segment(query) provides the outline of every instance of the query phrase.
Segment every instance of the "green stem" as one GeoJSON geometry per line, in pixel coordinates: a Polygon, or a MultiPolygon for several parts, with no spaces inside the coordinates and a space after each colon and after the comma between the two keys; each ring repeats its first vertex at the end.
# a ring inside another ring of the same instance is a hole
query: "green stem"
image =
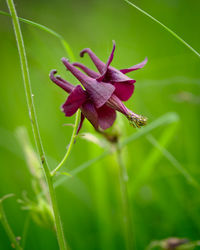
{"type": "Polygon", "coordinates": [[[67,151],[65,155],[62,160],[55,169],[51,172],[51,176],[54,176],[56,173],[63,165],[66,161],[72,149],[72,147],[75,141],[77,129],[78,127],[79,118],[80,114],[80,110],[78,110],[76,115],[74,127],[72,135],[70,141],[67,151]]]}
{"type": "Polygon", "coordinates": [[[170,33],[183,44],[187,47],[199,57],[200,57],[200,54],[191,46],[178,35],[173,31],[165,25],[155,18],[148,13],[143,10],[136,5],[131,2],[127,0],[123,0],[126,2],[130,5],[137,9],[138,10],[142,13],[147,16],[155,22],[162,26],[162,27],[170,33]]]}
{"type": "Polygon", "coordinates": [[[132,222],[131,217],[129,200],[127,182],[128,184],[128,176],[127,171],[122,158],[122,154],[121,149],[118,142],[117,146],[116,154],[119,167],[119,175],[120,187],[122,202],[122,206],[123,212],[122,216],[123,220],[124,234],[125,239],[126,247],[127,250],[132,250],[133,248],[133,235],[132,222]]]}
{"type": "Polygon", "coordinates": [[[13,248],[17,249],[18,250],[22,250],[22,248],[19,244],[19,243],[16,238],[7,220],[7,218],[4,211],[3,207],[2,202],[4,199],[3,197],[0,201],[0,219],[4,228],[4,229],[6,232],[9,238],[13,248]]]}
{"type": "Polygon", "coordinates": [[[12,17],[15,34],[19,53],[20,58],[25,90],[30,118],[36,145],[44,171],[48,186],[52,205],[55,221],[56,230],[59,246],[61,250],[66,250],[67,248],[64,236],[64,234],[60,217],[58,209],[56,197],[50,172],[45,156],[39,132],[35,110],[32,95],[30,80],[28,66],[25,49],[22,35],[18,19],[13,0],[6,0],[12,17]]]}

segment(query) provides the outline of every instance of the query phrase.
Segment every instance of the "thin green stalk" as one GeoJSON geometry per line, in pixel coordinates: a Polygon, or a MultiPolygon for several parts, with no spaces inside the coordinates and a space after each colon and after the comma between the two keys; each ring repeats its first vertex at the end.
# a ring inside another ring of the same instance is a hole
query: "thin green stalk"
{"type": "Polygon", "coordinates": [[[183,44],[187,47],[194,53],[199,57],[200,57],[200,54],[191,46],[178,35],[173,31],[165,25],[152,16],[148,13],[140,8],[138,6],[127,0],[123,0],[126,2],[130,5],[137,9],[138,10],[142,13],[147,16],[154,21],[160,25],[166,30],[170,33],[183,44]]]}
{"type": "Polygon", "coordinates": [[[49,168],[46,160],[40,135],[38,126],[37,121],[32,94],[29,73],[28,66],[24,44],[22,35],[18,19],[13,0],[6,0],[12,17],[13,25],[15,33],[18,48],[21,64],[21,68],[23,76],[25,90],[28,107],[31,123],[36,145],[38,151],[45,175],[47,182],[49,190],[52,206],[55,220],[55,224],[58,242],[61,250],[66,250],[67,248],[64,236],[64,234],[60,217],[58,209],[55,191],[53,185],[53,183],[49,168]]]}
{"type": "Polygon", "coordinates": [[[80,114],[80,110],[78,110],[77,113],[75,120],[74,128],[73,131],[69,145],[66,153],[63,159],[62,160],[55,169],[51,172],[51,176],[54,176],[56,173],[63,165],[66,161],[70,153],[76,137],[76,133],[77,131],[79,118],[80,114]]]}
{"type": "Polygon", "coordinates": [[[119,175],[120,187],[122,203],[122,207],[123,211],[122,215],[123,221],[124,233],[126,248],[128,250],[132,250],[133,248],[133,235],[132,222],[131,218],[130,207],[128,191],[127,182],[128,184],[128,176],[127,172],[126,167],[123,161],[122,156],[121,147],[120,149],[119,144],[117,144],[116,147],[117,147],[116,154],[119,167],[119,175]]]}
{"type": "Polygon", "coordinates": [[[5,231],[6,231],[7,234],[10,240],[12,247],[18,250],[22,250],[22,248],[16,238],[16,237],[13,232],[9,224],[3,208],[2,202],[7,198],[12,196],[14,195],[8,195],[4,196],[1,200],[0,198],[0,219],[5,231]]]}

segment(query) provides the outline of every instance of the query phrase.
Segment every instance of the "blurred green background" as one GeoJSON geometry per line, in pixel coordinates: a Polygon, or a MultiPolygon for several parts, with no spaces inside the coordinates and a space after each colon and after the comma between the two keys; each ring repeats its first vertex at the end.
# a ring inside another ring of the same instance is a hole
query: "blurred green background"
{"type": "MultiPolygon", "coordinates": [[[[184,174],[183,169],[199,183],[200,114],[199,110],[200,102],[199,58],[161,27],[122,0],[60,0],[54,1],[40,0],[15,0],[16,6],[19,16],[32,20],[53,29],[62,35],[70,45],[77,59],[94,69],[88,56],[79,59],[79,51],[88,46],[105,62],[112,48],[112,39],[116,41],[117,48],[112,66],[123,68],[139,63],[147,56],[148,62],[144,69],[128,74],[137,81],[134,95],[127,103],[127,107],[137,113],[147,116],[150,123],[168,112],[175,112],[178,118],[176,122],[164,125],[154,130],[151,134],[169,153],[164,150],[159,150],[143,136],[124,147],[124,158],[129,174],[129,190],[133,220],[135,249],[144,249],[154,240],[159,240],[170,237],[188,238],[193,241],[200,240],[200,204],[199,187],[191,184],[184,174]]],[[[92,165],[72,178],[67,178],[57,189],[58,201],[66,237],[72,250],[125,249],[120,220],[121,216],[119,182],[117,173],[118,167],[115,157],[111,155],[92,165]]],[[[30,175],[21,146],[16,138],[15,131],[20,126],[26,126],[33,145],[35,148],[28,114],[17,48],[10,17],[0,16],[0,63],[1,73],[0,96],[0,197],[10,192],[17,195],[4,202],[4,208],[10,224],[16,235],[22,236],[29,212],[22,210],[17,201],[25,190],[29,198],[34,199],[30,175]]],[[[66,71],[60,60],[66,54],[58,39],[45,32],[29,25],[21,23],[26,48],[35,103],[41,135],[45,151],[52,168],[63,158],[73,128],[62,125],[74,121],[74,117],[66,118],[59,108],[66,98],[66,94],[49,80],[48,76],[51,69],[57,69],[60,75],[76,85],[76,79],[66,71]]],[[[196,0],[133,0],[136,4],[151,14],[176,32],[194,48],[200,50],[199,22],[200,2],[196,0]]],[[[55,234],[49,229],[40,227],[30,218],[27,229],[25,249],[33,250],[58,249],[55,234]]],[[[79,139],[75,145],[71,155],[63,169],[69,171],[100,155],[104,150],[90,142],[79,139]]],[[[136,132],[122,115],[118,114],[117,125],[122,133],[122,139],[136,132]]],[[[0,249],[4,250],[11,249],[10,242],[0,224],[0,249]]],[[[86,121],[81,132],[95,132],[91,125],[86,121]]],[[[8,11],[5,1],[1,0],[0,10],[8,11]]]]}

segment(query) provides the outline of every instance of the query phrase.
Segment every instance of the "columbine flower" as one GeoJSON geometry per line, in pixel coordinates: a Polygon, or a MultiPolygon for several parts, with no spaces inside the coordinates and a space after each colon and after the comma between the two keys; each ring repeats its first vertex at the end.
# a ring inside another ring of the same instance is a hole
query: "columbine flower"
{"type": "Polygon", "coordinates": [[[51,80],[70,94],[66,101],[62,106],[62,109],[66,116],[72,116],[80,107],[81,111],[81,119],[78,131],[79,131],[81,127],[85,117],[92,123],[96,130],[104,130],[112,126],[116,118],[116,110],[122,113],[135,125],[139,127],[145,124],[146,120],[144,117],[135,114],[127,108],[117,96],[114,92],[116,91],[116,87],[110,83],[107,83],[100,81],[100,78],[96,79],[92,77],[86,75],[80,71],[73,65],[69,63],[67,59],[63,58],[62,60],[67,69],[81,82],[85,90],[79,85],[75,87],[75,86],[66,81],[59,76],[55,77],[56,70],[51,71],[50,76],[51,80]]]}
{"type": "MultiPolygon", "coordinates": [[[[62,106],[62,110],[66,116],[72,116],[80,107],[81,111],[81,120],[79,125],[78,132],[80,130],[85,117],[89,120],[96,130],[105,129],[111,127],[116,118],[116,112],[105,104],[110,97],[114,91],[113,85],[104,84],[107,86],[102,85],[102,87],[95,85],[96,81],[92,79],[88,83],[87,81],[89,77],[85,76],[83,73],[78,71],[80,77],[77,77],[85,88],[85,90],[79,85],[75,86],[60,77],[54,75],[58,72],[56,70],[52,70],[50,74],[50,79],[68,93],[70,94],[65,102],[62,106]],[[95,91],[95,86],[97,88],[95,91]]],[[[65,63],[69,64],[66,60],[65,63]]],[[[74,67],[75,71],[77,69],[74,67]]]]}
{"type": "Polygon", "coordinates": [[[88,68],[84,65],[80,63],[73,63],[73,65],[82,69],[85,73],[91,77],[96,79],[97,81],[106,82],[110,83],[115,86],[115,90],[114,93],[119,99],[123,101],[127,101],[132,95],[134,90],[134,83],[137,82],[124,74],[134,71],[143,67],[144,67],[147,62],[147,58],[142,62],[129,68],[125,69],[118,70],[113,67],[110,66],[114,56],[115,47],[115,43],[113,40],[113,48],[111,53],[106,64],[99,59],[92,51],[91,49],[87,48],[83,50],[80,52],[80,56],[83,57],[85,53],[89,53],[88,54],[94,63],[97,68],[99,72],[99,73],[96,72],[88,68]]]}

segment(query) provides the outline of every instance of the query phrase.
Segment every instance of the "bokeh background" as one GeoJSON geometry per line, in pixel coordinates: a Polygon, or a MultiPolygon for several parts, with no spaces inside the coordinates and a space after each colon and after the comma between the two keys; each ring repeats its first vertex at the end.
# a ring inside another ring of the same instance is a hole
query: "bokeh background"
{"type": "MultiPolygon", "coordinates": [[[[123,68],[139,63],[147,56],[148,62],[144,69],[129,74],[137,81],[134,96],[127,102],[127,106],[135,112],[147,116],[150,123],[169,112],[173,112],[177,118],[175,123],[168,123],[150,132],[163,148],[160,150],[143,136],[125,146],[123,154],[129,175],[129,191],[134,232],[135,249],[144,249],[153,241],[172,237],[187,238],[193,241],[200,240],[200,205],[199,186],[189,181],[190,176],[200,183],[199,155],[200,141],[199,133],[200,124],[199,111],[200,103],[199,58],[160,26],[122,0],[60,0],[54,1],[40,0],[15,0],[16,6],[19,16],[32,20],[53,29],[64,37],[71,47],[77,59],[94,68],[88,56],[79,59],[79,50],[89,46],[105,62],[112,48],[112,39],[116,41],[117,48],[112,66],[123,68]]],[[[0,15],[0,63],[1,73],[0,96],[0,196],[13,192],[16,196],[4,202],[4,208],[10,224],[16,235],[22,236],[27,224],[25,249],[31,250],[58,249],[55,234],[50,229],[40,226],[32,219],[27,223],[29,212],[23,210],[17,201],[25,191],[30,199],[35,199],[31,183],[31,175],[27,167],[23,150],[16,136],[16,129],[20,126],[26,126],[32,144],[35,149],[27,108],[18,54],[10,17],[0,15]]],[[[72,250],[124,249],[121,220],[120,195],[117,162],[113,154],[94,163],[72,178],[68,178],[57,187],[58,201],[66,237],[72,250]]],[[[47,157],[52,168],[62,159],[73,129],[62,124],[74,122],[74,118],[65,118],[60,109],[61,104],[66,100],[66,93],[50,82],[48,75],[51,69],[57,69],[61,76],[74,84],[78,83],[64,68],[60,60],[64,56],[68,56],[57,38],[30,25],[21,23],[26,48],[35,103],[41,135],[47,157]]],[[[197,50],[200,50],[199,22],[200,2],[196,0],[134,0],[135,3],[171,28],[197,50]]],[[[68,160],[62,170],[68,172],[101,155],[104,150],[91,142],[78,139],[68,160]]],[[[117,124],[123,139],[137,132],[122,115],[118,114],[117,124]]],[[[0,249],[4,250],[11,249],[7,235],[0,224],[0,249]]],[[[89,123],[85,122],[82,132],[96,133],[89,123]]],[[[1,0],[0,9],[8,12],[5,1],[1,0]]]]}

